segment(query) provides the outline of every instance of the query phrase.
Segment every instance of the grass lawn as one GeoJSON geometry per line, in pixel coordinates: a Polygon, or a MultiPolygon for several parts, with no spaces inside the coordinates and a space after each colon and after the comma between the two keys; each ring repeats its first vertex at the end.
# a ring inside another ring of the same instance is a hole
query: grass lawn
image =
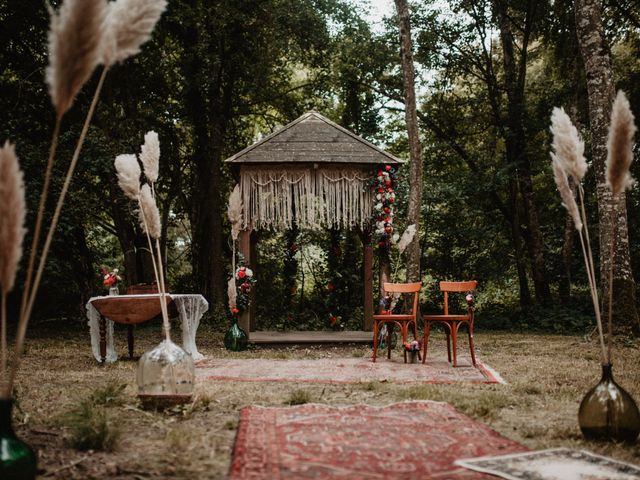
{"type": "MultiPolygon", "coordinates": [[[[195,401],[190,405],[165,412],[151,412],[140,409],[136,395],[135,373],[137,362],[125,359],[105,366],[100,365],[91,357],[88,326],[71,320],[65,327],[58,322],[33,325],[28,336],[27,352],[17,384],[19,401],[15,423],[18,434],[38,450],[42,478],[77,479],[100,478],[129,479],[181,478],[186,479],[216,479],[225,477],[229,466],[240,407],[253,404],[266,406],[305,402],[383,405],[404,400],[427,399],[449,402],[461,411],[490,426],[504,435],[534,449],[564,446],[581,449],[640,464],[640,444],[630,445],[584,442],[577,423],[577,410],[583,394],[600,379],[600,366],[596,339],[587,340],[579,336],[540,335],[482,331],[476,334],[477,355],[502,375],[508,385],[402,385],[389,382],[348,385],[209,381],[197,381],[195,401]],[[108,446],[112,451],[90,449],[92,441],[108,446]],[[84,443],[86,451],[71,446],[73,442],[84,443]],[[94,433],[83,435],[82,427],[94,433]]],[[[371,348],[363,346],[321,347],[256,348],[240,353],[228,353],[222,345],[222,333],[203,323],[198,332],[198,350],[210,357],[310,358],[371,356],[371,348]]],[[[620,342],[614,348],[614,378],[640,402],[640,350],[638,342],[620,342]]],[[[156,345],[162,338],[158,324],[138,328],[136,335],[136,355],[156,345]]],[[[119,355],[126,359],[126,330],[116,325],[116,343],[119,355]]],[[[445,355],[444,338],[436,335],[430,342],[430,355],[445,355]]],[[[175,340],[181,339],[178,328],[174,326],[175,340]]],[[[467,354],[464,341],[458,351],[467,354]]]]}

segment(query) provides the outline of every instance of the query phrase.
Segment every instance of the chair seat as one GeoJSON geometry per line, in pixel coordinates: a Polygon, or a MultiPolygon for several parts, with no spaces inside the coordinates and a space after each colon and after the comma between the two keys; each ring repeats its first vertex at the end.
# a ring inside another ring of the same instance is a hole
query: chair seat
{"type": "Polygon", "coordinates": [[[413,315],[395,314],[383,314],[379,315],[373,315],[374,320],[391,321],[414,321],[415,319],[413,315]]]}
{"type": "Polygon", "coordinates": [[[470,320],[470,316],[467,314],[462,315],[462,314],[457,315],[453,314],[449,315],[444,315],[441,314],[437,315],[424,315],[422,320],[429,321],[453,321],[470,320]]]}

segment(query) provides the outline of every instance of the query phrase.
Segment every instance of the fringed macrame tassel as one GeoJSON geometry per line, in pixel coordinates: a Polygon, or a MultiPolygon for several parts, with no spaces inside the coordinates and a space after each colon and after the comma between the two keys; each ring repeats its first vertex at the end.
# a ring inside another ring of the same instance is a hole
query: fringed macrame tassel
{"type": "Polygon", "coordinates": [[[295,223],[302,228],[310,228],[315,229],[321,226],[332,226],[350,228],[354,226],[363,226],[371,217],[373,197],[367,174],[361,169],[352,167],[311,169],[296,169],[284,170],[271,167],[247,167],[243,166],[241,170],[240,190],[244,208],[243,223],[244,229],[250,224],[257,229],[291,229],[295,223]]]}

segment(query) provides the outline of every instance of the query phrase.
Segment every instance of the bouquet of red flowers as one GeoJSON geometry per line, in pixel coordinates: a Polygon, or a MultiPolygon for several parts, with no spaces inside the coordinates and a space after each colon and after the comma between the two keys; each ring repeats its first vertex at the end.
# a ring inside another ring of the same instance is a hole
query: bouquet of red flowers
{"type": "Polygon", "coordinates": [[[121,278],[118,274],[119,270],[117,268],[110,271],[105,267],[102,267],[103,281],[103,285],[109,287],[114,287],[121,278]]]}
{"type": "Polygon", "coordinates": [[[421,350],[420,345],[420,344],[417,340],[413,340],[413,341],[404,343],[405,350],[409,352],[416,352],[421,350]]]}

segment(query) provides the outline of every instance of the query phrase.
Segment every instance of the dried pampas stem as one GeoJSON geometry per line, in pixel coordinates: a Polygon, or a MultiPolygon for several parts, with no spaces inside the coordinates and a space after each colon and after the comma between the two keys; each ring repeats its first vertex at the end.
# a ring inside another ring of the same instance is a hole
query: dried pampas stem
{"type": "Polygon", "coordinates": [[[108,4],[107,25],[105,35],[105,46],[103,51],[104,63],[108,65],[123,61],[129,57],[138,53],[142,44],[149,40],[155,25],[166,8],[167,0],[117,0],[108,4]]]}
{"type": "Polygon", "coordinates": [[[141,147],[141,151],[139,156],[144,168],[144,172],[146,177],[152,185],[157,181],[159,173],[160,146],[157,133],[153,131],[148,131],[144,138],[145,142],[141,147]]]}
{"type": "Polygon", "coordinates": [[[584,144],[571,120],[562,108],[554,108],[551,117],[551,131],[553,135],[553,143],[551,145],[555,152],[556,157],[565,172],[573,178],[576,184],[580,183],[586,172],[587,168],[586,160],[584,157],[584,144]]]}
{"type": "Polygon", "coordinates": [[[107,4],[102,0],[65,0],[62,4],[57,13],[51,12],[49,36],[49,65],[46,71],[46,80],[49,87],[49,92],[58,116],[62,116],[71,106],[76,95],[88,79],[99,62],[102,48],[103,29],[107,4]]]}
{"type": "Polygon", "coordinates": [[[114,165],[116,169],[118,180],[118,184],[126,196],[131,199],[136,200],[140,194],[140,180],[141,170],[135,155],[131,154],[122,154],[115,157],[114,165]]]}
{"type": "Polygon", "coordinates": [[[623,91],[619,91],[613,105],[609,132],[607,144],[607,149],[608,153],[606,161],[607,184],[610,188],[614,196],[633,186],[634,181],[629,172],[630,167],[633,160],[633,138],[636,131],[636,127],[634,123],[634,116],[630,109],[630,105],[623,91]]]}
{"type": "Polygon", "coordinates": [[[10,391],[20,365],[20,359],[23,352],[26,330],[46,261],[52,240],[69,187],[88,129],[90,123],[107,73],[107,68],[104,68],[100,77],[89,109],[78,140],[61,189],[53,216],[51,220],[32,286],[29,290],[29,294],[25,309],[21,311],[17,329],[14,353],[15,359],[12,365],[8,386],[10,391]]]}

